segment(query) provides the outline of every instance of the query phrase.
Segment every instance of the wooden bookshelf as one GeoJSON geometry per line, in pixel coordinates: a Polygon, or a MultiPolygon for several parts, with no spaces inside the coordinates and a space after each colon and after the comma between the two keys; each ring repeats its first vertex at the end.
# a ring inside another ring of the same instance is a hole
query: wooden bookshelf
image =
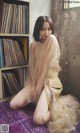
{"type": "Polygon", "coordinates": [[[26,78],[26,73],[28,68],[29,50],[29,9],[30,1],[28,0],[1,0],[0,3],[0,100],[6,99],[6,98],[14,96],[17,93],[24,87],[26,78]]]}

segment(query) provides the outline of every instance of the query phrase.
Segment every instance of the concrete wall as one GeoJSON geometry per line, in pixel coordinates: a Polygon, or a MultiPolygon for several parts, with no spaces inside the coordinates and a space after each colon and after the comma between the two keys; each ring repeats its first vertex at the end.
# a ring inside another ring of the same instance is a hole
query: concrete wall
{"type": "Polygon", "coordinates": [[[60,63],[62,67],[61,78],[62,81],[64,86],[64,93],[69,93],[69,92],[80,98],[80,7],[69,9],[63,10],[63,1],[59,0],[55,0],[53,1],[54,9],[52,11],[52,17],[54,21],[55,25],[55,33],[59,41],[59,42],[61,49],[61,59],[60,63]]]}
{"type": "Polygon", "coordinates": [[[35,22],[37,18],[41,15],[46,15],[50,16],[51,12],[50,14],[51,10],[50,11],[51,7],[50,9],[51,5],[51,0],[30,0],[30,43],[32,40],[32,35],[35,22]]]}

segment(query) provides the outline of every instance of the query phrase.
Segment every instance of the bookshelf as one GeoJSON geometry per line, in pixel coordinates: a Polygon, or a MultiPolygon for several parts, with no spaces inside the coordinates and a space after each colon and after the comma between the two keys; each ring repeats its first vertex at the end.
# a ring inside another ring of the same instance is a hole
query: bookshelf
{"type": "Polygon", "coordinates": [[[30,3],[29,0],[1,0],[0,3],[0,100],[10,97],[14,96],[17,93],[24,87],[26,78],[26,73],[28,69],[29,50],[29,7],[30,3]]]}

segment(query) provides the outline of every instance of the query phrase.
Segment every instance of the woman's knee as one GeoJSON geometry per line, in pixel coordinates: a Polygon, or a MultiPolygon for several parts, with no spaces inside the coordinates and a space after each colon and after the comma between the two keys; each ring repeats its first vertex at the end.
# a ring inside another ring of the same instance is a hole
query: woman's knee
{"type": "Polygon", "coordinates": [[[14,109],[16,109],[22,107],[26,104],[27,104],[27,102],[24,98],[24,97],[17,99],[15,96],[10,102],[10,107],[14,109]]]}
{"type": "Polygon", "coordinates": [[[17,107],[15,103],[11,100],[10,103],[10,107],[13,109],[17,109],[17,107]]]}
{"type": "Polygon", "coordinates": [[[45,124],[45,120],[42,116],[34,115],[33,114],[33,119],[34,123],[38,125],[42,125],[45,124]]]}

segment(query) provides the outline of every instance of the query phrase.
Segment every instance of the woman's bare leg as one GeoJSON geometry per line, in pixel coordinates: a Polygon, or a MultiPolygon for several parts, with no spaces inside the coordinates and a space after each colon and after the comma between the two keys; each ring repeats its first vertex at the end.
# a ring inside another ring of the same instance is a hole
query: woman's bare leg
{"type": "Polygon", "coordinates": [[[28,104],[33,101],[35,94],[35,92],[33,88],[29,85],[28,85],[20,91],[10,102],[10,107],[14,109],[16,109],[24,106],[28,104]]]}
{"type": "Polygon", "coordinates": [[[43,90],[38,101],[35,111],[33,116],[33,120],[36,124],[41,125],[47,123],[51,118],[51,114],[48,107],[48,104],[46,96],[45,90],[43,90]]]}

